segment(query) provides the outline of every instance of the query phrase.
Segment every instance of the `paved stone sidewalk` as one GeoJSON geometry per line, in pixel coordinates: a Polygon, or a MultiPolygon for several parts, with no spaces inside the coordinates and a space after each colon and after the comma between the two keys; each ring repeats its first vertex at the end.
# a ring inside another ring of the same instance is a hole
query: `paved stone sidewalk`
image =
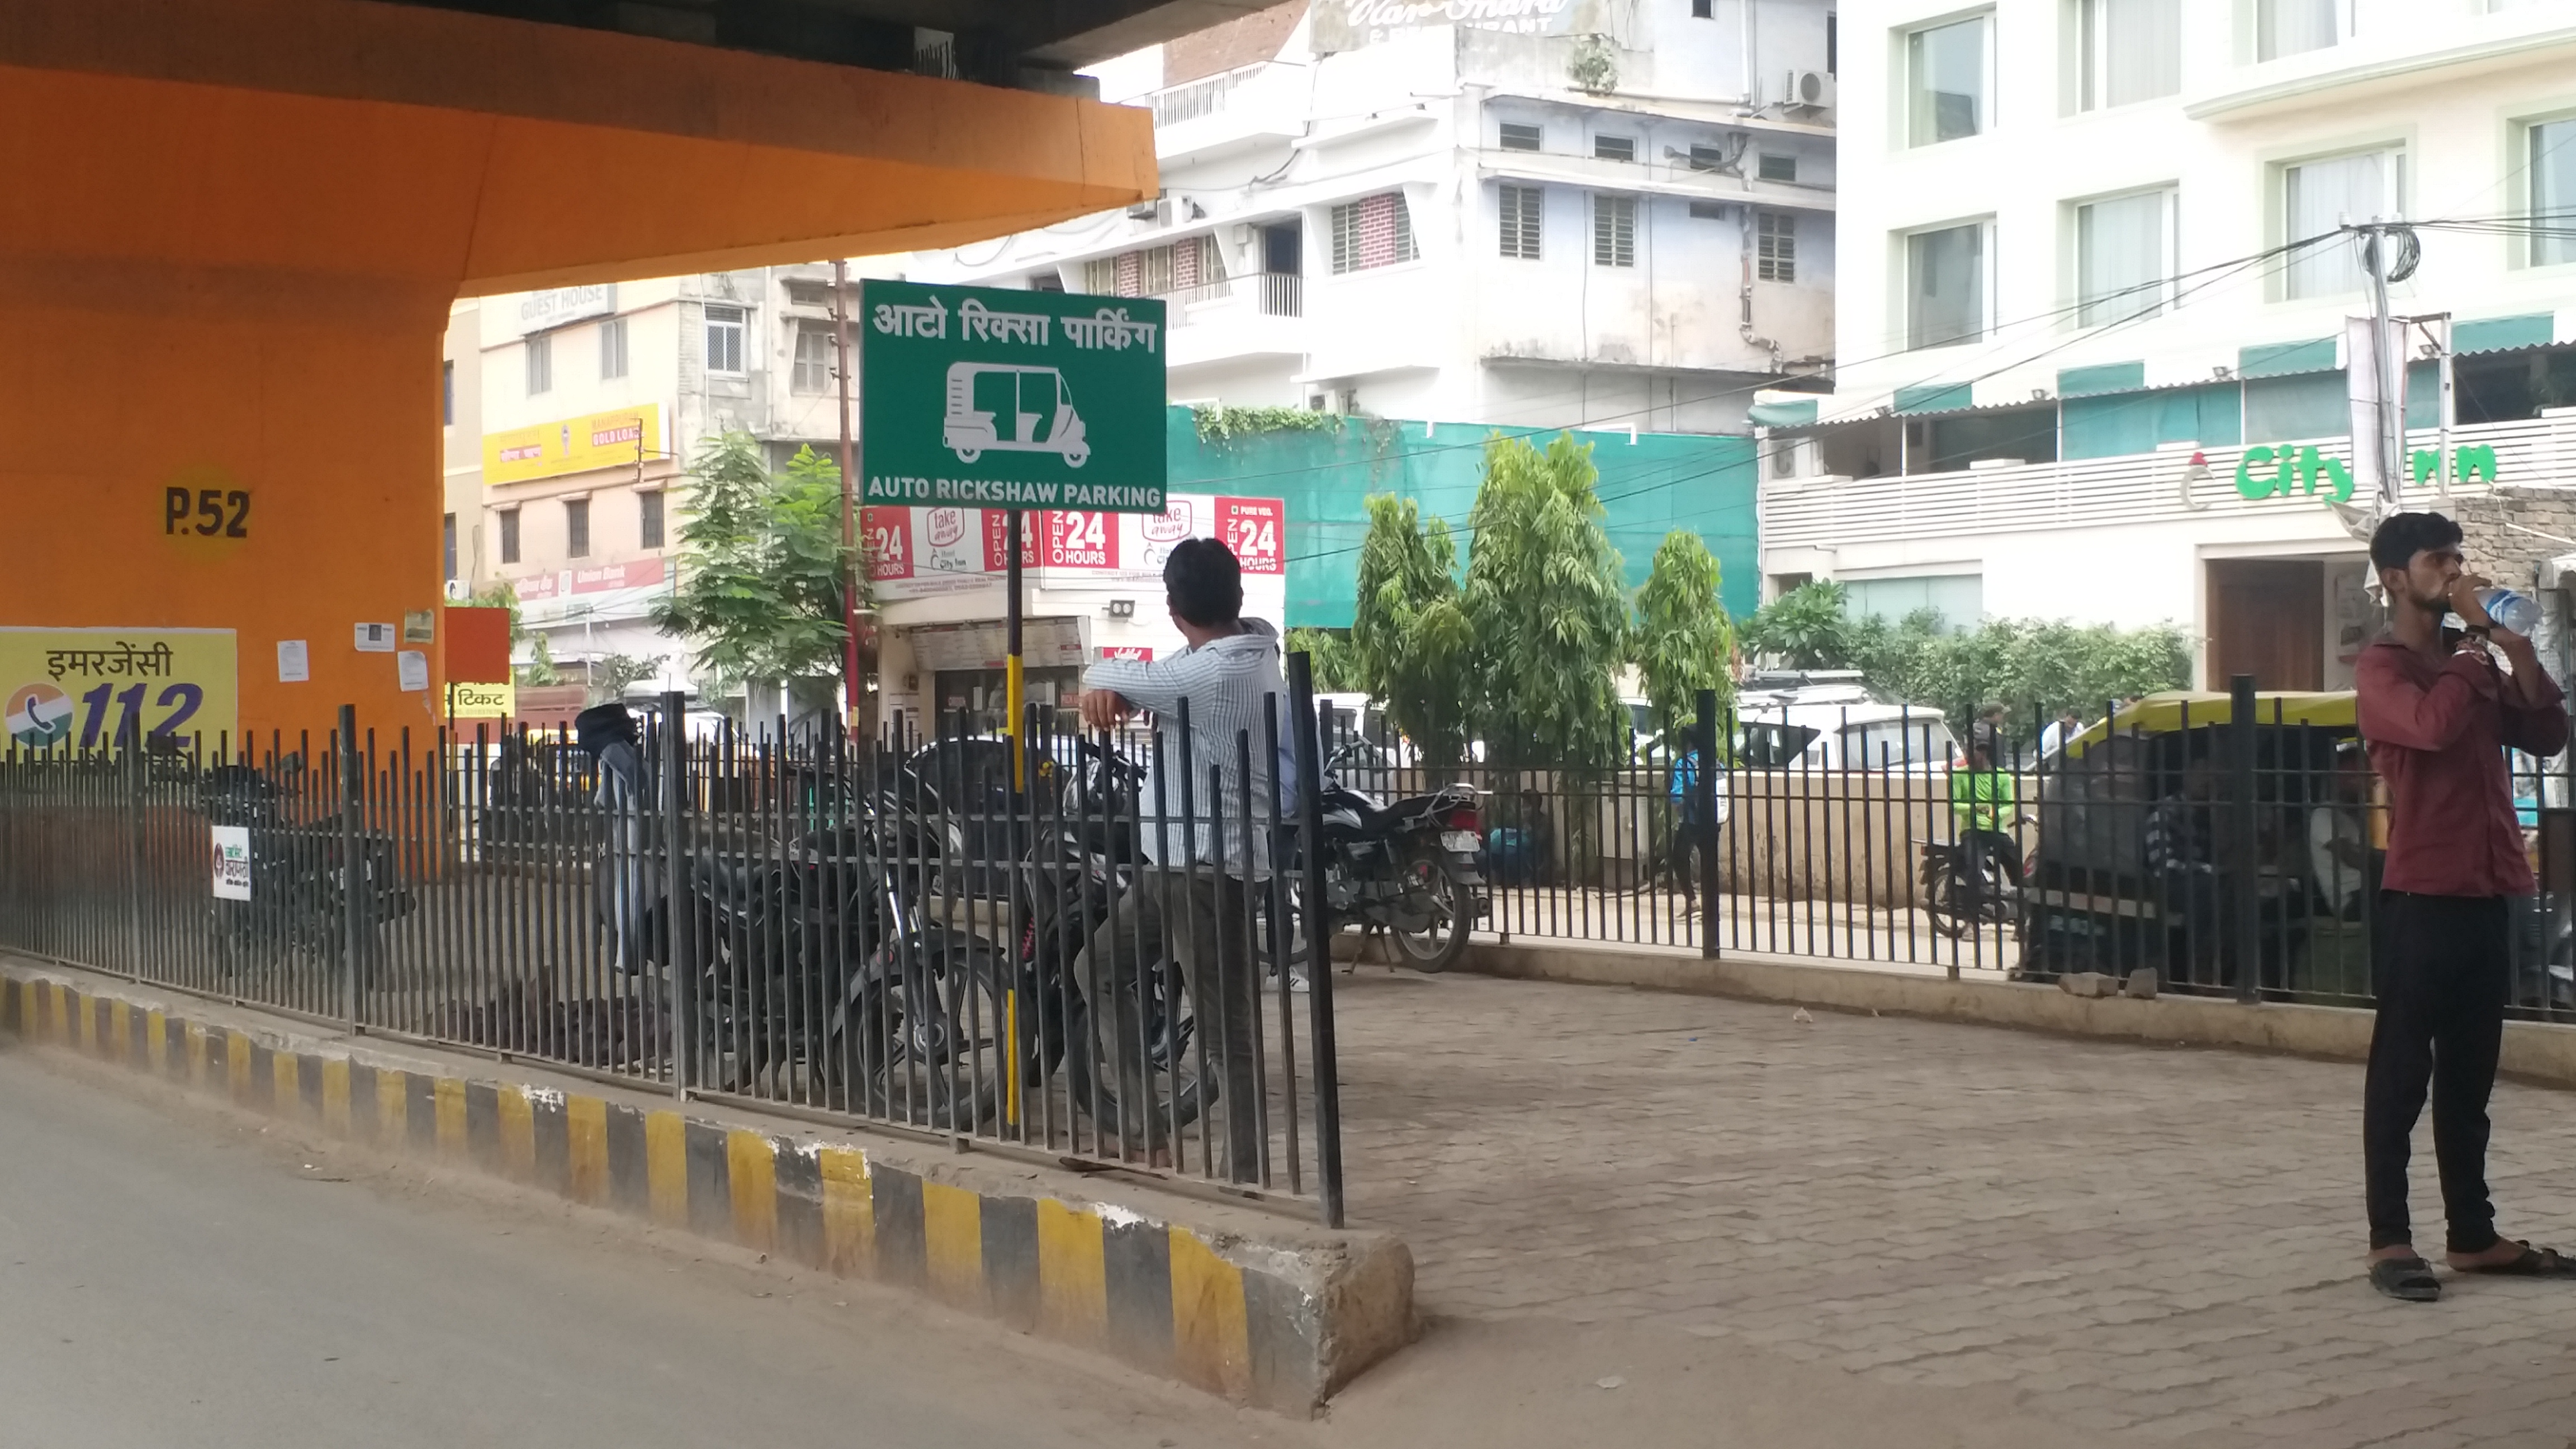
{"type": "MultiPolygon", "coordinates": [[[[1402,1231],[1414,1249],[1427,1313],[1655,1322],[1912,1384],[2009,1384],[2031,1412],[2127,1442],[2426,1449],[2576,1447],[2576,1284],[2454,1279],[2438,1306],[2383,1301],[2360,1279],[2359,1067],[2201,1050],[2162,1050],[1973,1027],[1820,1013],[1802,1025],[1788,1007],[1613,989],[1396,973],[1370,966],[1336,980],[1352,1218],[1402,1231]]],[[[2491,1173],[2506,1232],[2576,1245],[2576,1094],[2504,1085],[2499,1092],[2491,1173]]],[[[2418,1130],[2416,1213],[2422,1243],[2441,1241],[2427,1130],[2418,1130]]]]}

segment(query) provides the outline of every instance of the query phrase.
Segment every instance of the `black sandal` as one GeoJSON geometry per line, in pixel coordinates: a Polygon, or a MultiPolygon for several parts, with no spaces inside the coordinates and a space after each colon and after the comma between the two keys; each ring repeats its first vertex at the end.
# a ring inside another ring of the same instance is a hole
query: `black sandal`
{"type": "Polygon", "coordinates": [[[2368,1277],[2373,1287],[2385,1296],[2409,1302],[2429,1302],[2438,1300],[2441,1295],[2441,1284],[2428,1263],[2419,1256],[2376,1260],[2370,1264],[2368,1277]]]}
{"type": "Polygon", "coordinates": [[[2526,1242],[2517,1242],[2522,1251],[2516,1258],[2499,1264],[2458,1268],[2460,1272],[2488,1275],[2551,1278],[2576,1278],[2576,1260],[2571,1260],[2554,1249],[2536,1248],[2526,1242]]]}

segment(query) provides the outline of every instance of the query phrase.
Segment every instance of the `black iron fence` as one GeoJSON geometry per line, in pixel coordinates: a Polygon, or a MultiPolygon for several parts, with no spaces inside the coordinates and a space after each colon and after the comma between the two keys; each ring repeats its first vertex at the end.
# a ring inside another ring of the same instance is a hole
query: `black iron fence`
{"type": "MultiPolygon", "coordinates": [[[[1809,957],[1948,975],[2048,981],[2083,972],[2171,991],[2351,1005],[2373,999],[2376,900],[2387,838],[2387,798],[2360,743],[2351,694],[2255,694],[2219,694],[2164,695],[1976,727],[1929,712],[1867,703],[1751,708],[1675,740],[1643,733],[1607,762],[1518,766],[1485,757],[1435,766],[1356,712],[1327,712],[1327,758],[1336,780],[1382,799],[1456,782],[1476,793],[1486,886],[1478,925],[1485,939],[1586,942],[1809,957]],[[1970,744],[1991,737],[1992,757],[1971,761],[1970,744]]],[[[2511,754],[2506,762],[2539,894],[2512,904],[2517,1014],[2576,1021],[2576,815],[2570,765],[2511,754]]]]}
{"type": "Polygon", "coordinates": [[[1235,1195],[1309,1202],[1336,1226],[1342,1213],[1330,974],[1307,969],[1327,898],[1294,782],[1320,772],[1313,718],[1275,700],[1258,733],[1194,730],[1186,716],[1111,736],[1024,732],[1016,739],[946,730],[857,748],[837,737],[688,735],[674,695],[653,710],[588,712],[577,730],[544,734],[479,726],[381,738],[350,717],[321,737],[127,748],[13,747],[0,760],[0,946],[381,1034],[484,1049],[661,1090],[867,1122],[997,1150],[1199,1180],[1235,1195]]]}

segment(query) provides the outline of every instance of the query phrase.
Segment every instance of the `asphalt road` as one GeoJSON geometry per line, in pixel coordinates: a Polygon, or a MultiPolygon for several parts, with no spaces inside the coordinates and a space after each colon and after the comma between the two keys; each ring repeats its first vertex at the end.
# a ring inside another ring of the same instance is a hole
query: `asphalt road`
{"type": "Polygon", "coordinates": [[[1241,1410],[872,1285],[829,1278],[560,1203],[549,1197],[308,1137],[97,1064],[0,1045],[0,1449],[519,1449],[688,1449],[861,1443],[871,1449],[1426,1449],[1553,1449],[1606,1442],[1645,1449],[2096,1449],[2108,1439],[2068,1434],[2020,1416],[2009,1391],[1904,1388],[1669,1328],[1544,1316],[1498,1321],[1434,1319],[1424,1341],[1368,1374],[1315,1423],[1241,1410]]]}
{"type": "Polygon", "coordinates": [[[900,1449],[916,1446],[1229,1446],[1272,1443],[1304,1426],[1227,1409],[1175,1388],[1050,1356],[1045,1346],[874,1288],[731,1259],[549,1202],[359,1154],[291,1142],[253,1121],[80,1065],[0,1048],[0,1444],[13,1449],[124,1449],[163,1445],[410,1449],[414,1446],[728,1446],[856,1443],[900,1449]]]}

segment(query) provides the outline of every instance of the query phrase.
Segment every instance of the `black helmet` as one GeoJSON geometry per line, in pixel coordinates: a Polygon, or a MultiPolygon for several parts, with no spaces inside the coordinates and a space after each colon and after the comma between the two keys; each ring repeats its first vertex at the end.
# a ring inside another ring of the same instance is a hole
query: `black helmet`
{"type": "Polygon", "coordinates": [[[610,743],[618,741],[634,744],[639,740],[638,728],[632,715],[623,703],[613,701],[585,709],[574,719],[574,732],[579,747],[595,757],[610,743]]]}

